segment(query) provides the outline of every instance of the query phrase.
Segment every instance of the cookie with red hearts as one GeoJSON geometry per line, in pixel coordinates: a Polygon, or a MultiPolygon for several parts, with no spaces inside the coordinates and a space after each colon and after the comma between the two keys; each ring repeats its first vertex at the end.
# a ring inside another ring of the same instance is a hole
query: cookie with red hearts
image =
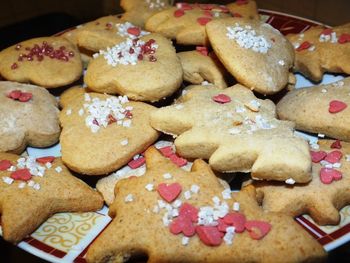
{"type": "Polygon", "coordinates": [[[297,34],[289,34],[287,37],[294,47],[295,53],[295,60],[294,67],[295,71],[299,72],[315,82],[321,81],[325,72],[350,74],[350,66],[348,62],[350,58],[350,23],[341,25],[331,28],[327,28],[320,26],[315,26],[310,28],[304,32],[297,34]]]}
{"type": "Polygon", "coordinates": [[[79,90],[71,99],[63,101],[63,108],[60,114],[60,121],[62,128],[60,139],[62,158],[63,162],[72,170],[79,173],[89,175],[105,175],[115,171],[129,162],[134,155],[143,151],[158,138],[158,132],[151,127],[149,121],[150,114],[157,108],[141,102],[132,102],[125,96],[118,97],[109,95],[90,92],[85,92],[82,94],[79,90]]]}
{"type": "Polygon", "coordinates": [[[168,0],[121,0],[120,3],[121,7],[124,9],[125,13],[122,14],[121,19],[132,23],[138,26],[144,27],[145,23],[149,17],[165,9],[170,7],[172,1],[168,0]]]}
{"type": "Polygon", "coordinates": [[[30,83],[47,88],[55,88],[65,86],[70,84],[77,80],[81,77],[83,68],[80,54],[76,46],[64,38],[62,37],[42,37],[24,41],[0,51],[0,74],[4,79],[24,83],[30,83]]]}
{"type": "Polygon", "coordinates": [[[149,34],[142,37],[134,39],[129,39],[105,50],[102,50],[94,55],[94,59],[89,63],[84,80],[87,85],[91,90],[102,93],[126,95],[133,100],[154,102],[162,99],[174,93],[181,85],[183,78],[183,74],[181,65],[171,41],[159,34],[149,34]]]}
{"type": "Polygon", "coordinates": [[[147,171],[144,176],[122,180],[116,184],[116,199],[110,208],[109,213],[114,220],[90,246],[86,256],[87,262],[117,261],[121,262],[127,258],[143,255],[151,262],[215,262],[219,259],[223,262],[261,261],[264,254],[264,262],[283,262],[287,257],[290,262],[298,262],[310,260],[322,260],[325,256],[325,252],[320,244],[297,224],[291,217],[276,213],[266,213],[259,207],[255,197],[254,187],[247,188],[240,192],[232,194],[230,189],[223,186],[207,164],[201,160],[195,160],[190,172],[185,171],[163,156],[155,148],[151,147],[145,153],[147,171]]]}
{"type": "Polygon", "coordinates": [[[45,147],[53,145],[58,141],[60,133],[60,129],[58,117],[59,111],[56,99],[44,88],[37,86],[6,81],[0,81],[0,152],[6,152],[21,153],[27,145],[35,147],[45,147]]]}
{"type": "Polygon", "coordinates": [[[253,20],[238,18],[227,18],[209,22],[206,26],[206,31],[214,51],[225,67],[238,82],[259,93],[264,95],[277,93],[289,84],[289,74],[294,62],[294,53],[292,45],[289,42],[281,33],[270,25],[257,20],[253,20]]]}
{"type": "Polygon", "coordinates": [[[38,158],[28,157],[22,157],[17,155],[5,153],[0,153],[0,207],[2,234],[3,238],[12,243],[17,243],[30,234],[53,214],[61,212],[82,212],[95,211],[101,208],[103,204],[103,200],[99,194],[83,182],[72,175],[59,158],[50,156],[38,158]]]}
{"type": "Polygon", "coordinates": [[[151,117],[151,125],[156,129],[162,132],[176,137],[175,142],[177,153],[182,157],[191,159],[196,158],[208,159],[211,167],[215,170],[221,172],[250,172],[253,178],[259,179],[284,181],[291,177],[298,182],[308,182],[311,178],[311,160],[307,142],[293,134],[294,126],[292,122],[276,120],[275,104],[269,100],[262,100],[255,97],[252,91],[238,84],[223,90],[215,87],[190,86],[176,104],[161,108],[154,112],[151,117]]]}
{"type": "Polygon", "coordinates": [[[348,141],[350,141],[350,123],[349,118],[350,110],[348,106],[350,103],[350,78],[346,78],[333,83],[294,90],[286,94],[277,105],[277,113],[280,119],[287,120],[295,122],[297,129],[308,132],[324,134],[332,138],[348,141]]]}
{"type": "Polygon", "coordinates": [[[289,185],[267,182],[253,182],[256,189],[258,198],[262,204],[262,208],[266,211],[280,212],[294,217],[304,214],[309,214],[315,222],[321,225],[338,224],[340,220],[339,210],[350,203],[350,164],[348,154],[350,151],[350,143],[330,140],[322,140],[318,142],[319,146],[318,150],[311,150],[313,164],[312,169],[312,181],[306,184],[293,184],[292,180],[289,185]]]}
{"type": "Polygon", "coordinates": [[[195,51],[188,51],[176,53],[180,59],[184,73],[184,80],[190,83],[199,85],[204,82],[209,84],[213,84],[217,87],[222,88],[226,88],[227,86],[225,79],[226,71],[217,58],[214,54],[209,54],[207,48],[202,46],[198,46],[195,51]]]}

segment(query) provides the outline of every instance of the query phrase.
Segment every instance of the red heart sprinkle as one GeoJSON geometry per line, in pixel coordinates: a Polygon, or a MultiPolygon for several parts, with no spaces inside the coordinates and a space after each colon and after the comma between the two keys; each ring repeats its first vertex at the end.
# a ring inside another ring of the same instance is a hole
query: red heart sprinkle
{"type": "Polygon", "coordinates": [[[334,31],[330,28],[325,28],[321,33],[321,35],[332,35],[330,34],[334,31]]]}
{"type": "Polygon", "coordinates": [[[169,203],[170,203],[176,199],[179,195],[181,193],[182,189],[181,185],[178,183],[173,183],[169,185],[164,183],[162,183],[158,185],[157,190],[161,197],[169,203]]]}
{"type": "Polygon", "coordinates": [[[334,149],[341,149],[342,147],[340,140],[337,140],[333,142],[330,147],[334,149]]]}
{"type": "Polygon", "coordinates": [[[187,10],[191,10],[194,8],[188,3],[177,3],[176,6],[178,9],[187,10]]]}
{"type": "Polygon", "coordinates": [[[15,180],[19,180],[26,181],[30,180],[32,176],[30,173],[30,171],[26,168],[24,169],[20,169],[13,172],[12,172],[10,177],[15,180]]]}
{"type": "Polygon", "coordinates": [[[136,27],[131,27],[127,29],[127,32],[132,35],[137,36],[139,36],[141,32],[140,28],[136,27]]]}
{"type": "Polygon", "coordinates": [[[305,41],[295,50],[297,51],[301,51],[307,49],[311,47],[311,43],[307,41],[305,41]]]}
{"type": "Polygon", "coordinates": [[[166,157],[170,157],[171,155],[175,155],[174,154],[173,150],[171,146],[165,146],[167,147],[163,147],[158,150],[162,153],[162,155],[166,157]]]}
{"type": "Polygon", "coordinates": [[[21,97],[22,92],[19,90],[15,90],[11,91],[8,95],[8,97],[15,100],[19,99],[20,95],[21,97]]]}
{"type": "Polygon", "coordinates": [[[242,18],[242,15],[238,13],[232,13],[233,17],[237,17],[242,18]]]}
{"type": "Polygon", "coordinates": [[[130,161],[128,164],[129,167],[133,169],[135,169],[141,167],[144,163],[145,165],[145,158],[143,157],[141,157],[135,160],[130,161]]]}
{"type": "Polygon", "coordinates": [[[195,227],[190,219],[190,218],[178,216],[171,224],[170,227],[170,232],[176,235],[183,232],[184,236],[190,237],[194,235],[196,231],[195,232],[195,227]]]}
{"type": "Polygon", "coordinates": [[[231,102],[231,98],[228,96],[224,94],[219,94],[215,96],[212,99],[216,102],[223,104],[231,102]]]}
{"type": "Polygon", "coordinates": [[[36,162],[43,164],[50,163],[52,163],[55,159],[55,157],[53,156],[48,156],[44,157],[36,158],[36,162]]]}
{"type": "Polygon", "coordinates": [[[341,151],[336,150],[334,151],[333,151],[327,154],[327,155],[324,160],[330,163],[338,163],[341,159],[343,155],[341,151]]]}
{"type": "Polygon", "coordinates": [[[170,156],[169,155],[170,160],[179,167],[185,166],[187,164],[187,160],[178,156],[179,155],[174,154],[170,156]]]}
{"type": "Polygon", "coordinates": [[[200,239],[205,245],[212,246],[219,246],[222,242],[222,233],[216,228],[218,227],[208,226],[197,226],[196,228],[196,232],[198,235],[200,239]]]}
{"type": "Polygon", "coordinates": [[[317,163],[318,163],[324,159],[327,155],[327,153],[323,151],[310,151],[312,160],[312,162],[317,163]]]}
{"type": "Polygon", "coordinates": [[[347,104],[341,101],[335,100],[334,100],[329,103],[329,112],[332,113],[337,113],[343,111],[346,107],[347,109],[347,104]]]}
{"type": "Polygon", "coordinates": [[[183,9],[179,9],[174,12],[174,17],[180,17],[184,15],[185,13],[183,9]]]}
{"type": "Polygon", "coordinates": [[[199,4],[199,7],[203,10],[211,10],[216,6],[213,4],[199,4]]]}
{"type": "Polygon", "coordinates": [[[213,19],[206,17],[199,17],[197,20],[197,21],[200,25],[204,26],[213,19]]]}
{"type": "Polygon", "coordinates": [[[227,224],[226,224],[223,219],[219,218],[218,221],[217,229],[221,232],[226,232],[227,227],[231,226],[227,224]]]}
{"type": "Polygon", "coordinates": [[[271,224],[267,222],[255,220],[251,220],[253,221],[248,221],[245,223],[245,227],[248,231],[252,239],[259,240],[263,238],[264,236],[268,234],[268,233],[271,229],[271,224]]]}
{"type": "Polygon", "coordinates": [[[320,173],[320,178],[321,182],[325,184],[329,184],[332,183],[333,180],[338,180],[342,179],[342,174],[340,171],[330,168],[321,168],[320,173]]]}
{"type": "Polygon", "coordinates": [[[343,35],[342,33],[338,39],[338,43],[343,44],[344,44],[348,42],[350,42],[350,34],[343,33],[343,35]]]}
{"type": "Polygon", "coordinates": [[[208,56],[208,51],[207,47],[201,46],[197,46],[196,48],[196,52],[197,51],[203,55],[206,56],[208,56]]]}
{"type": "Polygon", "coordinates": [[[244,215],[240,213],[236,212],[230,212],[232,213],[228,213],[223,219],[225,224],[231,225],[235,227],[235,231],[236,233],[240,233],[244,232],[245,228],[246,219],[244,215]]]}
{"type": "Polygon", "coordinates": [[[21,102],[25,102],[29,101],[32,97],[32,93],[22,92],[22,93],[18,100],[21,102]]]}
{"type": "Polygon", "coordinates": [[[0,163],[0,171],[3,171],[9,169],[12,165],[11,161],[7,160],[1,160],[0,163]]]}
{"type": "Polygon", "coordinates": [[[179,212],[179,216],[181,217],[185,217],[189,218],[192,222],[197,222],[198,220],[198,209],[195,207],[187,203],[184,203],[180,208],[179,212]]]}

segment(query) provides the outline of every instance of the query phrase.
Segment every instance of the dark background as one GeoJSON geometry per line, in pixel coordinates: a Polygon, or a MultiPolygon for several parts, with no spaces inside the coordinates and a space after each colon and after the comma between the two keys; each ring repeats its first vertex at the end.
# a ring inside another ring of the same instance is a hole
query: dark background
{"type": "MultiPolygon", "coordinates": [[[[42,0],[0,0],[0,49],[29,38],[50,35],[68,28],[105,15],[121,13],[122,11],[119,5],[119,1],[111,0],[62,0],[58,1],[42,0]]],[[[327,0],[284,0],[257,0],[259,8],[274,10],[304,17],[325,23],[331,25],[338,25],[343,23],[350,22],[350,0],[339,0],[335,1],[327,0]]],[[[28,263],[41,262],[45,262],[4,241],[0,237],[0,263],[24,262],[28,263]]],[[[348,243],[330,253],[328,262],[350,262],[350,243],[348,243]]],[[[202,2],[228,3],[232,1],[201,1],[186,1],[189,2],[202,2]]]]}

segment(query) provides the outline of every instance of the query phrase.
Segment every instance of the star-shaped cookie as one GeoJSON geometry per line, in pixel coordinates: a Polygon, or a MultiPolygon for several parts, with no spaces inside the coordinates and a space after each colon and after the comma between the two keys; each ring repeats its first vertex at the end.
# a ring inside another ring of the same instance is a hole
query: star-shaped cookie
{"type": "Polygon", "coordinates": [[[2,230],[4,239],[13,243],[17,243],[30,234],[48,218],[55,213],[62,212],[81,212],[94,211],[100,209],[103,204],[103,200],[99,194],[83,182],[72,175],[59,159],[52,157],[46,157],[37,159],[30,157],[22,157],[12,154],[0,153],[0,209],[2,230]]]}
{"type": "Polygon", "coordinates": [[[324,73],[326,72],[350,74],[350,65],[348,62],[350,59],[350,23],[330,28],[325,28],[321,26],[315,26],[300,34],[291,34],[287,36],[290,42],[294,45],[295,51],[295,62],[294,67],[295,71],[300,72],[304,75],[312,80],[317,82],[321,81],[324,73]]]}
{"type": "Polygon", "coordinates": [[[310,172],[311,166],[311,161],[307,142],[293,135],[293,122],[280,121],[276,119],[275,106],[272,101],[257,99],[251,91],[242,85],[238,84],[229,88],[222,90],[214,87],[208,88],[201,86],[192,86],[187,92],[176,104],[158,109],[151,117],[151,125],[158,130],[178,137],[175,141],[176,151],[185,158],[200,158],[209,159],[209,163],[213,169],[222,172],[251,172],[253,178],[260,179],[285,181],[290,178],[298,182],[308,182],[311,178],[310,172]]]}
{"type": "Polygon", "coordinates": [[[121,262],[140,255],[148,256],[148,262],[219,262],[240,262],[244,261],[255,262],[284,262],[287,257],[289,262],[298,262],[310,260],[321,260],[325,257],[325,253],[321,245],[306,232],[291,218],[282,214],[263,212],[256,202],[254,188],[247,188],[239,193],[232,195],[230,189],[225,188],[203,160],[195,160],[191,172],[187,172],[181,169],[161,155],[155,148],[150,148],[145,153],[147,171],[144,176],[126,179],[118,182],[115,190],[117,198],[110,208],[110,216],[115,219],[90,247],[86,258],[88,262],[102,262],[106,261],[121,262]]]}
{"type": "Polygon", "coordinates": [[[350,143],[328,140],[321,140],[319,143],[320,149],[312,152],[314,164],[313,162],[312,172],[313,180],[306,184],[282,185],[278,183],[260,182],[254,182],[259,200],[261,200],[263,209],[267,211],[281,212],[293,216],[297,216],[305,213],[309,214],[319,225],[334,224],[338,224],[340,219],[339,210],[350,203],[350,163],[347,156],[350,152],[350,143]]]}
{"type": "Polygon", "coordinates": [[[0,81],[0,152],[6,152],[21,153],[27,145],[35,147],[46,147],[52,145],[58,141],[60,133],[58,116],[59,112],[56,99],[44,88],[37,86],[6,81],[0,81]]]}

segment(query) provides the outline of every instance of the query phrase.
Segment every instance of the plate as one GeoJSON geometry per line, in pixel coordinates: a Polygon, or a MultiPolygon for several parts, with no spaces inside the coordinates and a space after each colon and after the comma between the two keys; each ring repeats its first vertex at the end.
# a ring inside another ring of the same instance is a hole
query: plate
{"type": "MultiPolygon", "coordinates": [[[[85,213],[59,213],[54,215],[45,222],[33,233],[27,238],[18,244],[18,247],[34,255],[50,262],[67,263],[86,263],[84,258],[88,248],[110,223],[111,219],[108,215],[108,207],[104,206],[100,211],[85,213]]],[[[341,220],[339,225],[335,226],[318,226],[309,216],[305,215],[296,218],[295,220],[303,227],[317,240],[323,245],[326,251],[330,251],[350,241],[350,205],[341,210],[341,220]]],[[[283,34],[303,32],[314,25],[323,25],[314,21],[278,12],[260,9],[259,12],[262,20],[270,24],[274,27],[280,30],[283,34]]],[[[58,144],[50,148],[40,149],[29,147],[27,149],[27,154],[34,157],[51,156],[60,156],[60,145],[58,144]]],[[[295,74],[297,79],[296,88],[313,86],[314,84],[299,74],[295,74]]],[[[321,84],[327,84],[344,78],[340,75],[325,74],[321,84]]],[[[299,135],[311,141],[317,141],[317,137],[298,132],[299,135]]],[[[1,225],[0,227],[0,236],[1,234],[1,225]]]]}

